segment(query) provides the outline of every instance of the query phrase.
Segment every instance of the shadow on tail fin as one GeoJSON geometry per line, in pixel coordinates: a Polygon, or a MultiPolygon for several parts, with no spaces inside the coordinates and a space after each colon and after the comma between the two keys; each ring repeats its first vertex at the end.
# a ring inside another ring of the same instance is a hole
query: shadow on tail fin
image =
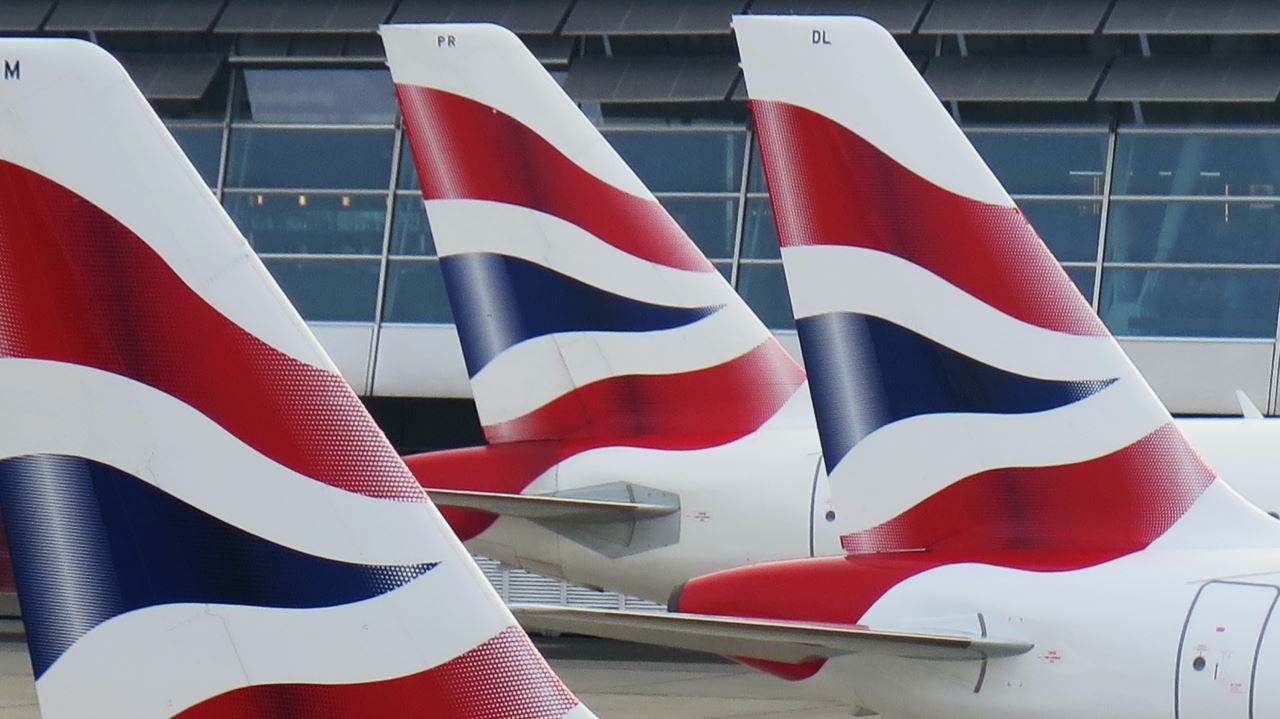
{"type": "Polygon", "coordinates": [[[539,656],[125,73],[101,48],[76,40],[0,40],[0,56],[22,60],[23,78],[0,88],[0,265],[0,495],[43,717],[214,717],[390,717],[429,714],[456,717],[544,717],[589,716],[539,656]]]}
{"type": "Polygon", "coordinates": [[[490,444],[543,440],[680,449],[713,446],[749,434],[777,414],[803,383],[803,372],[517,37],[496,25],[385,26],[381,31],[462,345],[480,418],[490,444]]]}
{"type": "Polygon", "coordinates": [[[1256,526],[1262,515],[1225,488],[1183,438],[1166,411],[889,33],[867,18],[743,16],[734,20],[782,253],[846,550],[853,553],[929,551],[970,559],[1010,550],[1075,554],[1085,563],[1142,549],[1163,536],[1196,505],[1202,508],[1192,525],[1205,521],[1219,529],[1185,531],[1180,536],[1203,542],[1225,527],[1256,526]],[[819,29],[827,43],[810,42],[819,29]]]}

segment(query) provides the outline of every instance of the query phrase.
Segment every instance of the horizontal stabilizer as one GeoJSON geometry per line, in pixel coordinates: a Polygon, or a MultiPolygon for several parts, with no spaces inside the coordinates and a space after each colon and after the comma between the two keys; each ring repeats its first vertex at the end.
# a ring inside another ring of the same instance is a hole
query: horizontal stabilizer
{"type": "Polygon", "coordinates": [[[859,653],[936,660],[979,660],[1020,655],[1033,649],[1033,643],[970,636],[884,631],[859,626],[822,624],[674,613],[650,613],[527,605],[517,605],[510,608],[526,631],[557,631],[716,654],[746,659],[794,664],[841,655],[859,653]]]}
{"type": "Polygon", "coordinates": [[[617,501],[541,495],[528,495],[460,490],[428,489],[427,493],[434,503],[440,506],[477,510],[499,515],[517,517],[538,521],[550,520],[586,523],[632,521],[666,516],[679,511],[678,505],[617,501]]]}
{"type": "Polygon", "coordinates": [[[619,445],[660,449],[691,449],[718,446],[752,433],[782,410],[804,382],[803,371],[605,138],[515,34],[492,24],[457,24],[430,29],[389,26],[382,30],[408,145],[418,179],[480,421],[489,446],[544,441],[572,441],[574,455],[592,448],[619,445]]]}

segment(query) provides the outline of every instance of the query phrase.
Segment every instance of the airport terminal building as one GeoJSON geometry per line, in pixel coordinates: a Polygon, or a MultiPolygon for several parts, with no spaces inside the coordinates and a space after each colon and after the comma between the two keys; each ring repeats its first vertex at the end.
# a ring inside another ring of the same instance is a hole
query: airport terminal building
{"type": "MultiPolygon", "coordinates": [[[[0,6],[0,34],[84,37],[107,48],[122,60],[235,221],[400,449],[410,451],[480,442],[463,362],[376,27],[383,22],[491,20],[516,30],[759,315],[796,351],[785,284],[728,18],[735,13],[857,13],[874,17],[894,33],[1078,285],[1175,414],[1239,413],[1234,390],[1242,388],[1264,413],[1279,414],[1280,180],[1280,9],[1269,0],[5,0],[0,6]]],[[[608,605],[619,600],[512,571],[493,575],[509,596],[608,605]]]]}

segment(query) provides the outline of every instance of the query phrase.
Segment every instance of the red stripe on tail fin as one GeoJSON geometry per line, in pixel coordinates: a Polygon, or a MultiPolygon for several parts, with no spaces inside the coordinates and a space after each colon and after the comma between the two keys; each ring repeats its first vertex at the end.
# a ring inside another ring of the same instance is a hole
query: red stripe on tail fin
{"type": "Polygon", "coordinates": [[[519,628],[511,627],[481,645],[437,667],[410,676],[360,684],[278,684],[250,686],[220,695],[177,714],[175,719],[225,719],[229,717],[305,717],[309,719],[348,719],[355,717],[390,719],[411,716],[436,716],[454,719],[559,719],[578,704],[519,628]]]}
{"type": "Polygon", "coordinates": [[[752,106],[781,246],[848,245],[887,252],[923,267],[1006,314],[1044,328],[1081,335],[1104,335],[1107,331],[1018,209],[987,204],[954,194],[923,179],[836,121],[807,109],[782,102],[752,100],[752,106]]]}
{"type": "Polygon", "coordinates": [[[639,258],[682,270],[713,272],[714,268],[657,201],[630,194],[589,173],[532,130],[499,110],[442,90],[399,83],[396,87],[425,200],[456,199],[488,200],[537,210],[570,222],[612,246],[639,258]]]}
{"type": "Polygon", "coordinates": [[[883,524],[841,537],[844,550],[857,554],[919,550],[944,553],[954,558],[972,557],[976,561],[994,551],[1054,550],[1060,552],[1108,552],[1116,557],[1146,548],[1176,522],[1216,478],[1172,423],[1118,451],[1095,459],[1061,466],[1001,468],[961,479],[883,524]]]}
{"type": "Polygon", "coordinates": [[[4,356],[69,362],[122,375],[167,393],[198,409],[246,444],[299,473],[345,490],[376,497],[418,501],[424,496],[347,384],[338,376],[285,355],[227,319],[184,283],[151,247],[107,213],[65,187],[20,166],[0,160],[0,354],[4,356]]]}
{"type": "Polygon", "coordinates": [[[486,438],[492,443],[548,439],[584,440],[589,439],[611,440],[611,444],[679,449],[695,449],[727,443],[751,433],[777,413],[804,381],[804,374],[781,346],[771,337],[751,351],[722,364],[681,374],[629,375],[609,378],[575,389],[525,416],[485,428],[486,438]]]}

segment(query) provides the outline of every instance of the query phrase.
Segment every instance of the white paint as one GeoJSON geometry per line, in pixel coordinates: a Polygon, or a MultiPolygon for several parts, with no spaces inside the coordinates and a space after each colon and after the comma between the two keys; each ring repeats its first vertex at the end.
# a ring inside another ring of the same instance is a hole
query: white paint
{"type": "MultiPolygon", "coordinates": [[[[731,443],[707,449],[672,451],[625,447],[605,447],[575,455],[531,483],[525,493],[565,492],[612,482],[624,482],[678,494],[681,507],[679,543],[619,558],[609,558],[525,520],[503,518],[468,544],[475,551],[524,568],[665,603],[674,586],[695,576],[742,565],[809,556],[811,492],[820,452],[811,418],[807,427],[774,423],[731,443]]],[[[839,538],[829,534],[817,550],[822,556],[840,553],[839,538]]],[[[796,397],[797,409],[806,406],[801,396],[796,397]]]]}
{"type": "MultiPolygon", "coordinates": [[[[1036,643],[1030,654],[988,662],[934,662],[895,657],[850,655],[830,661],[806,685],[859,703],[889,719],[996,719],[1033,716],[1045,718],[1164,719],[1174,715],[1175,675],[1182,632],[1196,592],[1213,579],[1280,585],[1280,524],[1245,502],[1221,481],[1214,481],[1151,547],[1093,567],[1068,572],[1037,572],[968,563],[931,568],[889,587],[857,622],[879,629],[934,630],[973,634],[981,615],[985,634],[1036,643]]],[[[858,443],[836,470],[831,486],[843,520],[856,530],[883,522],[965,476],[993,467],[1059,465],[1103,456],[1129,444],[1168,421],[1168,413],[1112,341],[1083,353],[1045,333],[1019,334],[1007,318],[1003,328],[966,301],[939,289],[941,281],[877,283],[868,253],[828,253],[826,257],[859,257],[827,275],[822,253],[797,253],[808,262],[797,276],[795,254],[783,254],[792,284],[804,286],[795,307],[801,315],[848,309],[865,312],[879,301],[893,320],[974,356],[1056,373],[1068,363],[1053,361],[1052,351],[1071,353],[1064,359],[1118,368],[1119,381],[1088,399],[1045,412],[1008,416],[922,415],[885,426],[858,443]],[[891,303],[917,306],[908,312],[890,307],[891,303]],[[947,322],[977,339],[956,335],[947,322]]],[[[739,17],[734,20],[753,97],[786,101],[823,111],[876,144],[913,170],[950,191],[1007,206],[1007,198],[888,33],[863,18],[739,17]]],[[[1246,715],[1245,703],[1229,690],[1197,696],[1196,717],[1246,715]]],[[[1273,686],[1280,677],[1273,661],[1270,674],[1252,678],[1257,687],[1273,686]]],[[[1261,623],[1256,611],[1243,630],[1257,634],[1261,623]]],[[[857,572],[858,558],[851,558],[847,571],[857,572]]]]}
{"type": "Polygon", "coordinates": [[[442,90],[491,107],[519,121],[587,172],[623,191],[651,201],[653,196],[518,38],[508,30],[493,24],[458,24],[384,25],[379,29],[394,82],[442,90]],[[453,42],[439,43],[439,37],[453,38],[453,42]]]}
{"type": "Polygon", "coordinates": [[[917,175],[949,192],[992,205],[1013,207],[1010,198],[890,34],[870,19],[852,16],[737,16],[733,21],[750,99],[782,102],[808,109],[844,126],[917,175]],[[823,32],[829,44],[814,44],[813,32],[823,32]]]}
{"type": "MultiPolygon", "coordinates": [[[[425,202],[437,248],[442,256],[477,253],[493,253],[527,260],[611,293],[647,303],[678,307],[698,307],[742,302],[717,270],[696,271],[671,268],[631,255],[605,242],[578,226],[554,216],[533,209],[491,201],[448,199],[425,202]]],[[[691,241],[681,235],[681,240],[695,250],[691,241]]],[[[648,228],[637,226],[630,229],[643,233],[648,228]]]]}
{"type": "Polygon", "coordinates": [[[734,303],[698,321],[670,329],[644,332],[566,332],[537,337],[514,345],[491,360],[471,381],[482,424],[490,425],[516,418],[535,410],[573,390],[606,378],[629,375],[663,375],[697,371],[729,362],[761,345],[774,340],[745,305],[734,303]]]}
{"type": "Polygon", "coordinates": [[[1184,514],[1161,536],[1151,544],[1150,550],[1270,550],[1280,546],[1276,534],[1280,523],[1265,514],[1263,510],[1251,504],[1220,478],[1212,482],[1184,514]]]}
{"type": "Polygon", "coordinates": [[[1253,672],[1260,642],[1280,590],[1273,586],[1239,583],[1209,583],[1202,588],[1196,598],[1185,629],[1178,663],[1177,686],[1179,719],[1252,719],[1251,696],[1255,687],[1253,672]]]}
{"type": "Polygon", "coordinates": [[[448,548],[450,536],[426,503],[376,499],[338,489],[282,466],[247,445],[189,405],[144,384],[107,372],[66,363],[10,358],[0,360],[0,396],[4,396],[4,412],[0,414],[0,458],[46,453],[71,455],[102,462],[146,481],[188,504],[264,539],[313,555],[341,561],[392,564],[408,564],[438,560],[448,548]]]}
{"type": "Polygon", "coordinates": [[[782,253],[796,319],[836,312],[861,313],[885,319],[981,362],[1024,376],[1058,380],[1104,379],[1134,374],[1131,364],[1110,336],[1081,336],[1045,329],[1006,315],[922,267],[890,254],[865,248],[831,245],[788,247],[782,253]]]}
{"type": "Polygon", "coordinates": [[[169,267],[212,307],[266,343],[303,362],[331,371],[334,367],[269,274],[119,63],[98,46],[77,40],[0,39],[0,56],[22,62],[23,79],[0,84],[0,159],[28,168],[80,195],[129,228],[162,257],[169,267]]]}
{"type": "Polygon", "coordinates": [[[371,323],[340,323],[310,322],[309,327],[348,384],[358,395],[369,395],[367,380],[371,359],[372,337],[375,326],[371,323]]]}
{"type": "MultiPolygon", "coordinates": [[[[1065,572],[1029,572],[977,564],[950,565],[919,574],[889,590],[861,620],[876,629],[902,629],[925,626],[972,632],[981,611],[991,637],[1032,641],[1036,648],[1024,655],[989,662],[980,693],[973,692],[979,670],[978,662],[941,663],[884,657],[840,657],[803,685],[827,695],[856,698],[888,719],[946,716],[961,719],[999,719],[1030,716],[1063,719],[1085,716],[1107,719],[1167,719],[1173,715],[1177,652],[1183,626],[1197,590],[1215,578],[1269,585],[1280,583],[1276,570],[1278,555],[1275,550],[1144,551],[1088,569],[1065,572]]],[[[1275,675],[1258,675],[1256,685],[1261,688],[1275,682],[1275,675]]],[[[1267,524],[1274,540],[1280,525],[1267,524]]]]}
{"type": "MultiPolygon", "coordinates": [[[[679,494],[683,505],[680,543],[631,557],[610,560],[524,520],[503,519],[470,543],[473,548],[514,564],[595,585],[609,587],[662,602],[675,585],[698,574],[766,560],[805,557],[810,526],[810,501],[819,452],[809,400],[802,391],[761,430],[739,441],[706,450],[671,452],[614,447],[591,450],[547,471],[523,491],[531,493],[560,491],[625,480],[679,494]]],[[[832,308],[845,307],[844,292],[858,293],[857,303],[1016,372],[1065,379],[1129,376],[1110,339],[1069,337],[1021,324],[958,292],[931,275],[924,279],[900,262],[887,261],[864,271],[857,268],[867,254],[849,263],[833,255],[814,256],[815,272],[826,273],[804,286],[832,308]],[[975,315],[981,331],[998,338],[1012,332],[1028,346],[991,348],[988,340],[970,341],[975,315]],[[903,288],[928,302],[888,302],[879,292],[903,293],[903,288]],[[961,318],[939,312],[960,306],[961,318]],[[861,292],[864,283],[872,283],[877,292],[861,292]]],[[[493,203],[433,203],[433,225],[445,204],[444,223],[458,225],[448,238],[437,237],[443,252],[494,251],[530,259],[619,292],[674,305],[699,299],[702,291],[673,281],[649,293],[650,270],[582,232],[525,210],[499,209],[493,203]]],[[[527,364],[518,381],[528,385],[547,384],[556,395],[570,384],[552,377],[563,369],[549,359],[546,369],[527,364]]],[[[821,539],[814,549],[822,556],[840,553],[832,525],[815,526],[821,539]]],[[[1068,454],[1091,451],[1116,440],[1097,441],[1086,435],[1062,450],[1068,454]]],[[[1158,427],[1159,412],[1144,403],[1132,431],[1145,422],[1158,427]]],[[[903,462],[927,462],[918,446],[899,448],[903,462]]],[[[637,362],[662,362],[661,353],[636,345],[637,362]]],[[[822,517],[829,494],[823,474],[814,513],[822,517]]],[[[1070,415],[1048,419],[1053,428],[1075,430],[1070,415]]],[[[1247,466],[1254,476],[1267,480],[1267,467],[1259,462],[1247,466]]],[[[793,332],[778,337],[795,355],[799,352],[793,332]]],[[[488,392],[502,402],[510,391],[497,382],[488,392]]],[[[1130,382],[1113,393],[1132,397],[1139,391],[1130,382]]],[[[894,132],[910,127],[903,118],[894,118],[894,132]]],[[[921,142],[919,135],[903,131],[903,142],[921,142]]],[[[428,328],[404,327],[396,333],[424,333],[428,328]]],[[[1269,442],[1280,457],[1280,440],[1269,442]]],[[[1254,452],[1269,444],[1260,438],[1254,452]]]]}
{"type": "Polygon", "coordinates": [[[1062,407],[1040,412],[1017,414],[925,414],[894,422],[876,430],[852,448],[832,471],[831,486],[843,533],[864,530],[891,519],[961,479],[987,470],[1010,467],[1043,467],[1064,465],[1101,457],[1126,447],[1171,421],[1161,406],[1149,398],[1149,391],[1138,382],[1120,381],[1085,399],[1062,407]]]}
{"type": "Polygon", "coordinates": [[[1176,421],[1179,428],[1210,466],[1231,486],[1264,511],[1280,513],[1280,418],[1251,421],[1231,418],[1181,418],[1176,421]]]}
{"type": "MultiPolygon", "coordinates": [[[[44,717],[168,717],[202,700],[247,685],[281,683],[355,683],[396,678],[445,663],[514,625],[513,618],[430,502],[374,499],[335,489],[283,467],[250,448],[194,408],[169,395],[119,375],[63,362],[0,358],[0,458],[42,453],[69,454],[113,465],[210,514],[261,537],[309,554],[344,561],[394,564],[440,562],[433,570],[396,590],[369,600],[323,609],[287,610],[243,606],[167,604],[126,613],[95,627],[69,647],[37,682],[44,717]]],[[[336,375],[336,369],[204,185],[119,64],[99,47],[73,40],[0,40],[0,56],[23,64],[23,80],[0,82],[0,158],[27,167],[77,192],[132,229],[216,309],[278,350],[336,375]]],[[[501,668],[509,691],[539,691],[548,683],[501,668]]],[[[352,452],[389,449],[384,438],[350,442],[352,452]]],[[[402,464],[384,477],[408,480],[402,464]]],[[[313,421],[313,417],[274,418],[279,421],[313,421]]],[[[129,282],[127,270],[111,281],[129,282]]],[[[469,687],[454,692],[465,700],[469,687]]]]}
{"type": "MultiPolygon", "coordinates": [[[[394,323],[381,326],[377,350],[373,396],[445,398],[471,398],[472,392],[462,354],[460,340],[453,324],[394,323]]],[[[770,332],[797,364],[802,362],[798,339],[795,331],[770,332]]],[[[804,420],[812,426],[811,415],[804,420]]]]}
{"type": "Polygon", "coordinates": [[[122,614],[94,628],[62,655],[36,683],[44,718],[97,716],[107,706],[117,715],[142,719],[168,717],[207,698],[244,686],[279,683],[348,684],[381,680],[417,673],[441,664],[483,643],[514,623],[502,605],[493,603],[467,570],[464,561],[448,561],[394,591],[364,601],[327,608],[300,610],[205,604],[166,604],[122,614]]]}

